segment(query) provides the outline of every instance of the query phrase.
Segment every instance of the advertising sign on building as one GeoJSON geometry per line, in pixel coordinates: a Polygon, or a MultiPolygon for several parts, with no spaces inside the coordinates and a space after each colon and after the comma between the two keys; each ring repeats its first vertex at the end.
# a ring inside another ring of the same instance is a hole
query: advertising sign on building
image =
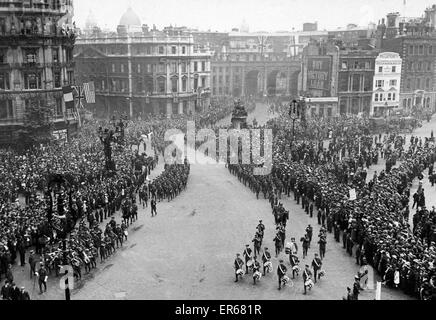
{"type": "Polygon", "coordinates": [[[318,91],[322,92],[322,96],[330,96],[330,89],[332,58],[328,56],[308,56],[307,75],[307,87],[309,91],[318,91]]]}

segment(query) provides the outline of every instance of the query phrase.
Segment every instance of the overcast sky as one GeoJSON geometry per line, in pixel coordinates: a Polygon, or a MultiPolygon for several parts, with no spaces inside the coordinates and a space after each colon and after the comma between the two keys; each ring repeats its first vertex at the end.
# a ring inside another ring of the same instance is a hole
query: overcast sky
{"type": "Polygon", "coordinates": [[[397,11],[408,17],[421,16],[424,12],[425,8],[432,5],[436,0],[406,0],[406,7],[403,0],[74,0],[75,10],[75,15],[74,19],[78,27],[83,27],[91,10],[98,24],[102,27],[106,27],[115,30],[121,16],[130,5],[141,19],[142,23],[151,26],[155,24],[159,29],[168,25],[186,26],[202,30],[223,31],[229,31],[235,27],[240,27],[244,19],[252,31],[262,31],[301,30],[303,22],[311,22],[318,21],[319,30],[344,27],[349,23],[355,23],[359,25],[366,25],[370,22],[375,22],[384,17],[386,13],[397,11]]]}

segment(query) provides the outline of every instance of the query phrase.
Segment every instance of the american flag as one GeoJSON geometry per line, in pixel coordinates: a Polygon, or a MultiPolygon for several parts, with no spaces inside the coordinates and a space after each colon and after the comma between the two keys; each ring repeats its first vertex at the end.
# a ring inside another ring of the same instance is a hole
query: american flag
{"type": "Polygon", "coordinates": [[[91,82],[83,84],[83,88],[84,90],[85,96],[87,103],[95,103],[95,88],[94,83],[92,80],[91,82]]]}

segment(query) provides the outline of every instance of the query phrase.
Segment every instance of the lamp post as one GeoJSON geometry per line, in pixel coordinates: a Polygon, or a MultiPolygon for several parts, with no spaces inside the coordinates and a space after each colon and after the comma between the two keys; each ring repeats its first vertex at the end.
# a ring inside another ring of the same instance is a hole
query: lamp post
{"type": "Polygon", "coordinates": [[[290,148],[292,148],[292,143],[294,139],[295,135],[295,121],[300,118],[300,109],[301,107],[298,101],[294,99],[294,100],[291,101],[290,105],[289,114],[290,118],[292,121],[292,135],[290,144],[290,148]]]}
{"type": "Polygon", "coordinates": [[[105,166],[107,171],[115,170],[115,169],[112,162],[112,148],[111,143],[116,140],[114,138],[114,134],[113,130],[109,130],[108,128],[103,129],[101,126],[97,131],[99,137],[101,142],[102,142],[104,148],[105,162],[105,166]]]}

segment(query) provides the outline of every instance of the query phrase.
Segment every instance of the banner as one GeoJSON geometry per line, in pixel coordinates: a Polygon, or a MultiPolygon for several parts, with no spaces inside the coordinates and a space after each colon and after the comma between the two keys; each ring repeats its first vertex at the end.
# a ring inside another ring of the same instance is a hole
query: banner
{"type": "Polygon", "coordinates": [[[95,103],[95,88],[94,83],[92,80],[91,82],[83,84],[83,88],[85,96],[86,102],[90,104],[93,103],[91,104],[95,103]]]}
{"type": "Polygon", "coordinates": [[[74,108],[73,87],[72,89],[72,86],[64,86],[63,88],[62,86],[63,96],[65,103],[66,109],[69,109],[74,108]]]}

